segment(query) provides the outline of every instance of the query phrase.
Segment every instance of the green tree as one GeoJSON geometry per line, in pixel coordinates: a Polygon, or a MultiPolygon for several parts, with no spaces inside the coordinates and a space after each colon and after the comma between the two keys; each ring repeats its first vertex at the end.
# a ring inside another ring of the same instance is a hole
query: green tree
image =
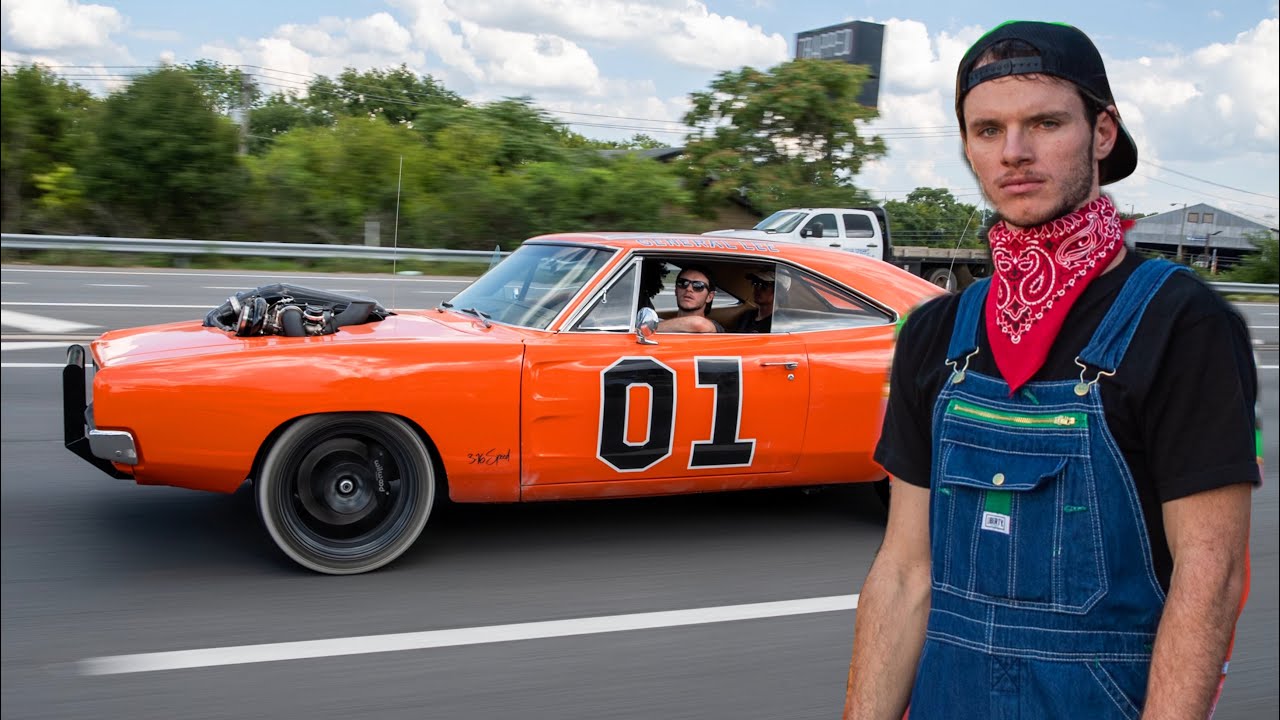
{"type": "Polygon", "coordinates": [[[86,148],[81,165],[87,197],[91,198],[102,230],[111,234],[143,234],[162,237],[217,237],[227,233],[247,178],[237,156],[238,130],[230,120],[216,113],[202,90],[184,69],[164,68],[139,77],[105,100],[93,124],[95,142],[86,148]]]}
{"type": "Polygon", "coordinates": [[[857,123],[876,117],[876,111],[856,101],[870,70],[866,67],[822,60],[793,60],[764,72],[748,67],[719,74],[707,91],[691,94],[691,107],[683,122],[697,130],[686,141],[687,171],[704,209],[735,194],[765,213],[794,204],[860,204],[868,199],[852,183],[865,161],[883,156],[886,148],[879,137],[863,137],[857,123]]]}
{"type": "Polygon", "coordinates": [[[1254,232],[1244,234],[1258,252],[1244,256],[1240,264],[1226,275],[1229,281],[1251,283],[1280,283],[1280,241],[1274,233],[1254,232]]]}
{"type": "Polygon", "coordinates": [[[980,247],[983,243],[980,231],[983,219],[975,206],[959,202],[948,189],[940,188],[921,187],[912,191],[904,201],[891,200],[883,204],[889,218],[893,242],[899,245],[936,243],[965,246],[980,247]]]}
{"type": "MultiPolygon", "coordinates": [[[[30,65],[0,72],[0,173],[3,179],[0,194],[0,224],[6,231],[43,230],[53,221],[69,222],[65,215],[50,215],[41,211],[40,199],[56,187],[64,200],[78,192],[75,167],[78,150],[84,140],[86,120],[98,102],[82,87],[65,81],[41,66],[30,65]]],[[[61,207],[68,213],[72,207],[61,207]]]]}
{"type": "Polygon", "coordinates": [[[414,123],[421,116],[436,112],[443,108],[460,107],[466,104],[465,100],[445,87],[429,75],[419,76],[403,65],[397,68],[375,69],[360,72],[348,67],[334,80],[321,75],[309,84],[305,104],[313,111],[333,120],[340,116],[381,117],[392,123],[414,123]]]}
{"type": "Polygon", "coordinates": [[[257,104],[262,94],[260,89],[249,74],[238,68],[232,68],[212,60],[202,59],[192,63],[176,66],[176,69],[186,72],[207,99],[214,110],[230,117],[247,110],[257,104]]]}
{"type": "Polygon", "coordinates": [[[291,96],[281,93],[274,93],[250,110],[248,148],[250,154],[260,155],[266,152],[280,135],[296,128],[302,128],[332,125],[333,119],[314,110],[306,104],[291,96]]]}
{"type": "Polygon", "coordinates": [[[401,185],[399,244],[425,246],[427,238],[420,225],[405,220],[419,215],[426,193],[426,177],[434,172],[420,139],[409,129],[372,119],[340,118],[333,126],[297,128],[280,136],[261,157],[251,157],[249,166],[253,176],[253,189],[250,211],[257,236],[278,241],[350,243],[362,242],[365,221],[378,220],[388,242],[395,232],[397,185],[401,185]],[[403,157],[403,181],[400,177],[400,162],[403,157]]]}

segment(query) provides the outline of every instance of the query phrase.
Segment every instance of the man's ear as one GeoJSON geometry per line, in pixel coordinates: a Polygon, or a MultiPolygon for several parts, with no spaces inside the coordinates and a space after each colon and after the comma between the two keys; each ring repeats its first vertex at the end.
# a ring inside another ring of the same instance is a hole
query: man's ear
{"type": "Polygon", "coordinates": [[[1093,138],[1095,159],[1100,161],[1108,157],[1114,148],[1119,134],[1119,128],[1117,120],[1118,110],[1114,105],[1110,105],[1098,115],[1093,138]]]}

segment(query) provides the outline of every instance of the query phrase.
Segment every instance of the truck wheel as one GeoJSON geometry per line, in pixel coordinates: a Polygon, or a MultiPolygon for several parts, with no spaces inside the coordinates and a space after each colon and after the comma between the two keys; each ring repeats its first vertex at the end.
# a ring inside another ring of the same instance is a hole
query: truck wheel
{"type": "Polygon", "coordinates": [[[955,291],[958,287],[956,274],[949,268],[936,268],[931,270],[927,273],[926,278],[929,282],[949,291],[955,291]]]}
{"type": "Polygon", "coordinates": [[[303,418],[284,431],[268,453],[255,489],[259,517],[276,544],[289,558],[312,571],[329,574],[355,574],[374,570],[394,560],[411,546],[425,526],[435,499],[434,473],[428,450],[412,427],[400,418],[371,414],[325,414],[303,418]]]}

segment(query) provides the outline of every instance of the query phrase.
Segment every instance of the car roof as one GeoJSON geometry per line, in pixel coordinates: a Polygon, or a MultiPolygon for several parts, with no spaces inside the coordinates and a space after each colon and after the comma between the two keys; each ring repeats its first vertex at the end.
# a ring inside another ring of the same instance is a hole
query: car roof
{"type": "Polygon", "coordinates": [[[731,236],[652,232],[581,232],[542,235],[526,240],[526,244],[564,243],[593,245],[627,251],[638,250],[647,251],[709,253],[771,261],[784,260],[808,266],[826,266],[832,263],[880,263],[875,260],[841,250],[831,249],[780,239],[761,240],[731,236]]]}

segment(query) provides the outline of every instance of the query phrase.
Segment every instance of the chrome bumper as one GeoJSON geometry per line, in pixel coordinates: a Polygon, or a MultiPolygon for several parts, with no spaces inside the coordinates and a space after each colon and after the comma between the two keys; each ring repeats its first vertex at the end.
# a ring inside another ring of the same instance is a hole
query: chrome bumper
{"type": "Polygon", "coordinates": [[[91,407],[86,402],[86,378],[85,349],[79,345],[70,345],[67,350],[67,363],[63,370],[63,399],[64,443],[67,449],[112,477],[131,480],[132,475],[117,468],[116,464],[135,465],[138,461],[135,441],[130,432],[97,430],[94,426],[91,407]]]}

